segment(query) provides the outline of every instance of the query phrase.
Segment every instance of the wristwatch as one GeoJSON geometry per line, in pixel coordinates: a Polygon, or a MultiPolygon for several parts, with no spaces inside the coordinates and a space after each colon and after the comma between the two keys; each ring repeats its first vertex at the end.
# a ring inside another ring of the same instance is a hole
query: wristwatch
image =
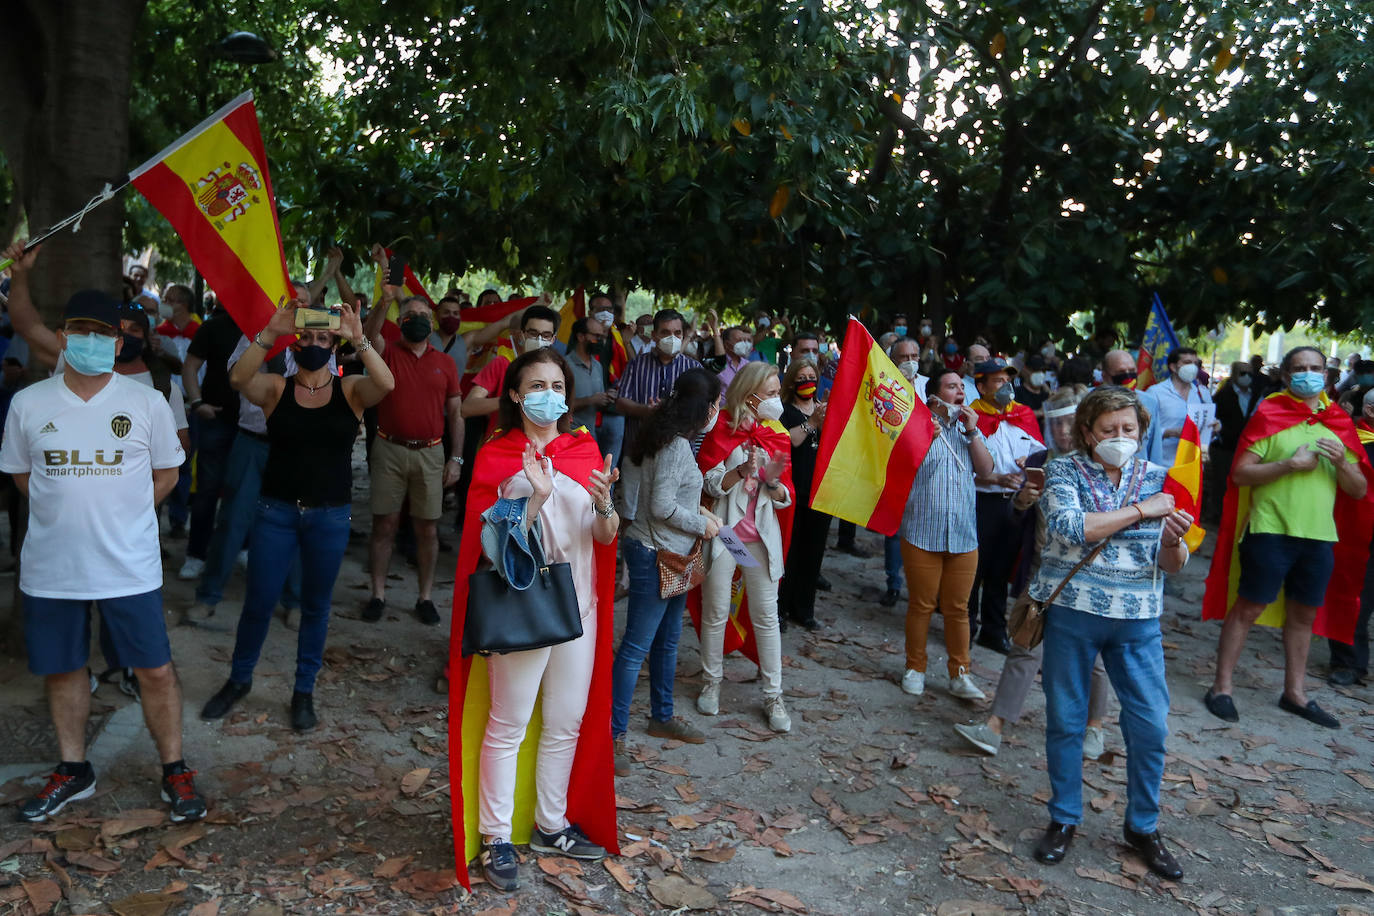
{"type": "Polygon", "coordinates": [[[464,462],[464,460],[461,456],[455,455],[449,458],[448,461],[457,463],[461,466],[464,462]]]}
{"type": "Polygon", "coordinates": [[[615,513],[614,503],[608,503],[604,509],[594,502],[593,505],[595,513],[604,518],[610,519],[615,513]]]}

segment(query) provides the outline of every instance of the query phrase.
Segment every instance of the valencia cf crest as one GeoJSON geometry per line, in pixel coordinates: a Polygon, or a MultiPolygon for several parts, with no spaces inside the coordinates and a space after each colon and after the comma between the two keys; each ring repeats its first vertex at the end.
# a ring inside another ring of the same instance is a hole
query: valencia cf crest
{"type": "Polygon", "coordinates": [[[113,416],[110,421],[110,429],[115,438],[119,439],[123,439],[128,436],[132,429],[132,420],[127,414],[119,413],[113,416]]]}

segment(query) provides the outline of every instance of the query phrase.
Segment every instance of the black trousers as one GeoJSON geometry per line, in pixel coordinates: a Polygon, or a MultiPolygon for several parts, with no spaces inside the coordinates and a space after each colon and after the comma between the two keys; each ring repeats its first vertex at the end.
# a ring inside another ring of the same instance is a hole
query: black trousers
{"type": "Polygon", "coordinates": [[[779,586],[779,617],[786,617],[797,622],[807,622],[814,619],[816,590],[832,517],[799,503],[794,514],[791,540],[784,571],[784,577],[779,586]]]}
{"type": "Polygon", "coordinates": [[[976,497],[976,515],[979,553],[977,570],[969,602],[970,627],[984,640],[997,640],[1007,636],[1006,608],[1010,581],[1023,540],[1025,517],[1013,513],[1011,497],[979,492],[976,497]]]}
{"type": "Polygon", "coordinates": [[[1371,614],[1374,609],[1374,556],[1366,567],[1365,577],[1361,595],[1360,609],[1356,624],[1352,646],[1329,639],[1331,664],[1332,669],[1346,668],[1354,670],[1363,677],[1368,674],[1369,664],[1369,625],[1371,614]]]}
{"type": "Polygon", "coordinates": [[[838,527],[837,547],[840,549],[849,549],[855,546],[857,530],[857,526],[854,522],[841,520],[838,527]]]}

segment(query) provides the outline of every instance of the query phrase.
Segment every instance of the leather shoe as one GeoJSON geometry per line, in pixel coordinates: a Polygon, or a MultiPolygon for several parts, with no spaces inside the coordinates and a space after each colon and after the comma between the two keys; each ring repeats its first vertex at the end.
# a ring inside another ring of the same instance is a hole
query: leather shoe
{"type": "Polygon", "coordinates": [[[1038,861],[1048,864],[1057,864],[1065,858],[1070,844],[1076,832],[1076,826],[1058,823],[1052,821],[1034,849],[1034,856],[1038,861]]]}
{"type": "Polygon", "coordinates": [[[1010,651],[1011,645],[1009,638],[1005,635],[999,636],[984,634],[977,637],[976,644],[1002,655],[1008,655],[1010,651]]]}
{"type": "Polygon", "coordinates": [[[1364,684],[1362,673],[1351,668],[1341,668],[1333,669],[1328,678],[1329,683],[1338,686],[1355,686],[1364,684]]]}
{"type": "Polygon", "coordinates": [[[204,705],[201,714],[201,719],[212,720],[223,718],[241,698],[245,696],[251,691],[251,683],[240,684],[228,679],[223,687],[204,705]]]}
{"type": "Polygon", "coordinates": [[[892,607],[897,603],[899,596],[898,590],[889,588],[883,593],[878,602],[881,607],[892,607]]]}
{"type": "Polygon", "coordinates": [[[296,691],[292,696],[290,711],[292,729],[298,732],[309,731],[317,726],[317,718],[313,706],[313,694],[296,691]]]}
{"type": "Polygon", "coordinates": [[[1148,834],[1138,833],[1127,827],[1123,827],[1123,835],[1128,845],[1141,855],[1150,870],[1161,877],[1175,881],[1183,876],[1183,870],[1176,859],[1167,849],[1158,831],[1148,834]]]}
{"type": "Polygon", "coordinates": [[[1232,697],[1228,694],[1216,694],[1210,688],[1204,696],[1204,703],[1209,712],[1218,718],[1228,722],[1239,722],[1239,716],[1232,697]]]}
{"type": "Polygon", "coordinates": [[[1279,698],[1278,707],[1282,710],[1299,716],[1317,725],[1332,729],[1341,729],[1340,721],[1324,710],[1314,701],[1309,701],[1304,707],[1291,700],[1284,692],[1279,698]]]}

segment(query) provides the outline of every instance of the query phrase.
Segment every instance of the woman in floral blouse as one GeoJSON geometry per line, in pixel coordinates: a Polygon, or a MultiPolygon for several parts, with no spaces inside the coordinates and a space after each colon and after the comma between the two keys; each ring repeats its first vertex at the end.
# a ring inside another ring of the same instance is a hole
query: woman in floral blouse
{"type": "Polygon", "coordinates": [[[1075,453],[1050,461],[1042,504],[1048,535],[1030,595],[1043,602],[1083,559],[1102,543],[1102,549],[1067,583],[1046,615],[1042,680],[1047,704],[1046,754],[1051,785],[1050,824],[1034,851],[1040,862],[1057,863],[1064,858],[1082,815],[1082,751],[1093,663],[1099,652],[1122,707],[1120,722],[1128,753],[1125,839],[1157,874],[1176,880],[1183,872],[1162,841],[1157,828],[1169,705],[1160,626],[1164,573],[1179,572],[1189,557],[1182,537],[1194,520],[1186,513],[1175,510],[1173,496],[1162,492],[1168,470],[1137,456],[1150,421],[1135,392],[1115,386],[1096,389],[1082,400],[1075,416],[1075,453]]]}

